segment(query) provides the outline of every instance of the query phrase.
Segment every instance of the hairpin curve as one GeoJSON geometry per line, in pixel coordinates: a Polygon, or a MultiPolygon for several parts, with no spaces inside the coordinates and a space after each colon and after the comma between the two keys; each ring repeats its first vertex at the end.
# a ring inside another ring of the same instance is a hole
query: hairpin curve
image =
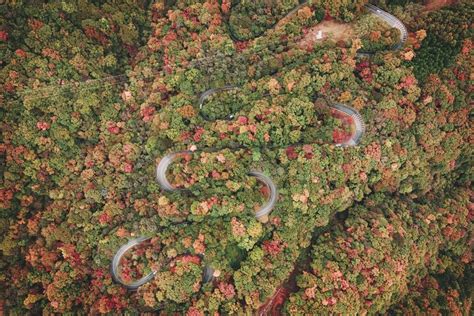
{"type": "Polygon", "coordinates": [[[255,213],[255,216],[258,220],[264,216],[269,214],[275,206],[278,196],[277,188],[273,181],[270,178],[260,171],[253,170],[249,172],[249,175],[254,177],[258,180],[266,185],[270,192],[270,196],[266,203],[255,213]]]}
{"type": "Polygon", "coordinates": [[[351,107],[340,103],[332,104],[332,108],[352,118],[354,125],[355,129],[351,136],[350,140],[336,144],[336,146],[349,147],[358,145],[362,138],[365,132],[366,128],[365,124],[362,117],[358,111],[351,107]]]}
{"type": "Polygon", "coordinates": [[[135,290],[139,288],[139,287],[153,279],[157,272],[155,271],[152,272],[138,280],[134,281],[130,283],[126,283],[120,276],[119,270],[119,266],[121,259],[127,251],[145,241],[150,239],[150,237],[146,237],[142,236],[131,240],[127,243],[121,247],[119,249],[114,256],[111,265],[111,273],[112,277],[115,282],[119,283],[125,287],[130,290],[135,290]]]}
{"type": "MultiPolygon", "coordinates": [[[[375,15],[384,21],[392,27],[398,29],[400,33],[401,37],[399,42],[394,44],[391,48],[391,50],[395,51],[399,50],[403,47],[406,42],[408,38],[408,32],[406,27],[400,19],[389,13],[371,4],[366,4],[365,7],[370,13],[375,15]]],[[[360,58],[365,57],[369,57],[373,55],[373,53],[359,52],[355,55],[360,58]]]]}
{"type": "MultiPolygon", "coordinates": [[[[256,213],[256,218],[260,218],[270,213],[275,206],[278,194],[276,186],[270,178],[263,173],[255,170],[251,170],[247,175],[252,176],[266,185],[270,192],[270,196],[268,200],[256,213]]],[[[178,189],[171,185],[166,176],[166,173],[170,165],[178,155],[193,153],[190,151],[182,151],[168,154],[163,157],[158,164],[156,170],[156,178],[159,185],[166,191],[170,192],[174,191],[178,189]]]]}
{"type": "Polygon", "coordinates": [[[181,152],[176,152],[168,154],[163,157],[158,164],[156,168],[156,179],[159,185],[166,191],[170,192],[178,190],[180,190],[171,185],[166,176],[166,173],[169,167],[178,156],[185,154],[190,154],[193,152],[191,151],[179,151],[181,152]]]}
{"type": "MultiPolygon", "coordinates": [[[[131,291],[135,291],[141,286],[149,282],[154,278],[157,273],[158,272],[154,271],[141,278],[138,280],[128,283],[127,283],[120,277],[119,268],[120,263],[121,259],[125,254],[129,250],[134,247],[150,239],[151,237],[140,236],[142,237],[135,238],[128,241],[125,245],[121,246],[114,256],[111,265],[111,274],[114,281],[122,285],[131,291]]],[[[207,265],[203,268],[202,283],[207,283],[211,281],[214,277],[214,270],[211,266],[207,265]]]]}

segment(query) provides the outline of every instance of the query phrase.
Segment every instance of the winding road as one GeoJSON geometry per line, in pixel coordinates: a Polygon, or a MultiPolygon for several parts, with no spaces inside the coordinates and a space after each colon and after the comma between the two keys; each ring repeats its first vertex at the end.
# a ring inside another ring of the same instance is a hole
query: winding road
{"type": "Polygon", "coordinates": [[[397,50],[401,49],[404,45],[408,38],[408,32],[406,26],[398,18],[387,12],[371,4],[368,4],[365,6],[368,11],[382,19],[393,28],[397,28],[400,32],[401,36],[400,42],[393,46],[391,50],[397,50]]]}
{"type": "MultiPolygon", "coordinates": [[[[140,237],[131,240],[120,248],[113,258],[111,266],[111,273],[114,280],[130,290],[135,290],[155,277],[156,271],[151,272],[140,279],[130,283],[126,283],[120,276],[119,269],[119,265],[122,257],[128,250],[149,239],[149,237],[140,237]]],[[[392,50],[396,51],[402,48],[408,39],[408,32],[406,27],[399,19],[387,12],[371,4],[368,4],[364,7],[371,13],[382,19],[392,27],[398,29],[401,35],[400,42],[393,46],[392,50]]],[[[350,140],[337,146],[356,146],[360,141],[365,131],[365,125],[361,116],[357,111],[343,104],[333,104],[332,108],[354,118],[355,130],[350,140]]],[[[270,192],[270,196],[267,201],[255,214],[256,218],[260,218],[268,215],[276,204],[278,195],[276,186],[270,178],[261,172],[253,170],[248,175],[255,177],[267,186],[270,192]]],[[[178,190],[169,183],[166,177],[166,172],[169,166],[180,153],[171,153],[162,158],[156,169],[156,178],[159,185],[166,191],[173,191],[178,190]]],[[[235,86],[225,86],[220,88],[210,89],[201,94],[198,103],[201,110],[204,102],[210,95],[216,92],[236,89],[240,88],[235,86]]],[[[209,282],[212,278],[213,271],[212,267],[206,266],[203,272],[203,282],[209,282]]],[[[308,2],[304,2],[291,11],[282,19],[284,19],[296,12],[308,2]]],[[[362,53],[358,53],[357,56],[362,57],[370,56],[373,54],[362,53]]],[[[230,119],[234,118],[233,112],[228,118],[230,119]]]]}

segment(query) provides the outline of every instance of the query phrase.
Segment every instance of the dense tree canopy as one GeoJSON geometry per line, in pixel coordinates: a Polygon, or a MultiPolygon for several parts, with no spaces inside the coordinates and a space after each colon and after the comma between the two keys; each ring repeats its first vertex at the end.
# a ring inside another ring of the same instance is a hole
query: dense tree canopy
{"type": "Polygon", "coordinates": [[[363,9],[366,1],[133,1],[80,1],[17,2],[0,6],[0,104],[1,121],[0,166],[0,310],[7,314],[100,313],[124,313],[153,312],[198,315],[269,313],[373,314],[378,313],[401,314],[427,310],[445,313],[470,312],[472,301],[472,275],[473,211],[471,184],[472,174],[472,25],[469,19],[473,6],[467,2],[415,16],[403,11],[405,2],[389,2],[383,7],[408,23],[409,39],[400,50],[391,50],[400,40],[399,32],[363,9]],[[128,283],[154,271],[153,279],[132,292],[111,277],[111,260],[121,246],[142,235],[150,238],[126,253],[120,262],[120,279],[128,283]],[[164,173],[173,189],[167,191],[157,183],[157,165],[172,154],[181,152],[164,173]],[[255,175],[256,170],[269,177],[278,190],[276,203],[269,214],[255,216],[275,191],[255,175]],[[334,30],[317,39],[312,32],[323,26],[334,30]]]}

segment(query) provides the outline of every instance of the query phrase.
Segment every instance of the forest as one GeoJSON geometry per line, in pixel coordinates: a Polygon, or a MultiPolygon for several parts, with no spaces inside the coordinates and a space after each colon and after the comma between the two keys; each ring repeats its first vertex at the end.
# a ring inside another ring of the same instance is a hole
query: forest
{"type": "Polygon", "coordinates": [[[340,0],[213,0],[33,1],[19,0],[0,3],[0,315],[74,314],[249,315],[467,315],[473,314],[474,286],[473,100],[473,26],[474,5],[473,1],[340,0]]]}

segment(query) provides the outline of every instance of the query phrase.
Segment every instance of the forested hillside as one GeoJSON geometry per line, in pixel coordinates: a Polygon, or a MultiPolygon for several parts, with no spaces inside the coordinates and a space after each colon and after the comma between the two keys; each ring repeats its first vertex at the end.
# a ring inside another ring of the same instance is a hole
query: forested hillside
{"type": "Polygon", "coordinates": [[[420,315],[472,315],[473,292],[474,205],[472,188],[473,130],[472,120],[473,2],[465,0],[451,2],[379,1],[368,7],[368,1],[297,0],[61,1],[8,1],[0,6],[0,315],[61,314],[136,314],[150,312],[166,315],[227,315],[231,314],[288,315],[420,315]]]}

